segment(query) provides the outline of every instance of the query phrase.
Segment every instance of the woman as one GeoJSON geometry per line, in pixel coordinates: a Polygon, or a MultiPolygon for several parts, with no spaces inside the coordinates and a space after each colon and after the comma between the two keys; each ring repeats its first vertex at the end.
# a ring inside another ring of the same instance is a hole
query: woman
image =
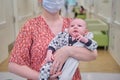
{"type": "MultiPolygon", "coordinates": [[[[43,11],[41,15],[37,17],[26,22],[19,33],[19,34],[15,42],[13,49],[11,53],[9,64],[9,68],[10,72],[12,72],[16,74],[26,78],[30,80],[39,80],[39,70],[42,66],[42,62],[43,62],[46,56],[46,51],[49,43],[55,35],[56,35],[61,31],[62,31],[67,27],[68,27],[70,23],[70,19],[64,18],[59,15],[59,11],[64,4],[64,0],[38,0],[42,3],[43,9],[43,11]]],[[[58,76],[62,73],[60,71],[62,67],[62,66],[66,60],[70,57],[76,58],[77,60],[86,61],[94,60],[95,59],[97,55],[97,51],[92,52],[84,48],[81,48],[71,47],[66,46],[56,51],[54,57],[54,61],[50,71],[51,71],[52,75],[50,76],[50,80],[56,80],[57,76],[58,76]],[[61,58],[62,56],[62,60],[61,58]]],[[[81,80],[81,79],[78,68],[76,72],[74,75],[73,80],[81,80]]]]}

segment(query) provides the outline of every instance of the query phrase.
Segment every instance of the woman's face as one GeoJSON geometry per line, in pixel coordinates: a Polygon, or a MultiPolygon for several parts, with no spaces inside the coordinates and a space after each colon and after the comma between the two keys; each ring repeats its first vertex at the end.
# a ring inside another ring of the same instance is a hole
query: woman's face
{"type": "Polygon", "coordinates": [[[68,32],[69,32],[71,36],[76,37],[80,34],[81,35],[85,35],[86,29],[86,24],[84,20],[78,19],[74,19],[70,24],[70,26],[68,30],[68,32]]]}
{"type": "Polygon", "coordinates": [[[38,0],[38,2],[42,3],[42,0],[38,0]]]}
{"type": "Polygon", "coordinates": [[[48,12],[54,14],[54,13],[58,13],[63,6],[64,4],[64,0],[40,0],[40,2],[41,2],[44,9],[48,12]]]}
{"type": "Polygon", "coordinates": [[[42,0],[38,0],[38,3],[41,4],[42,2],[42,0]]]}

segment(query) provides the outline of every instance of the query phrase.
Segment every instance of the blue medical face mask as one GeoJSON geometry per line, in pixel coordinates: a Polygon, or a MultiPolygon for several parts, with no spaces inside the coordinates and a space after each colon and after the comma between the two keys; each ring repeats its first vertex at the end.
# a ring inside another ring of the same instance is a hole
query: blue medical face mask
{"type": "Polygon", "coordinates": [[[63,6],[64,4],[64,0],[43,0],[42,4],[45,9],[49,12],[51,13],[55,13],[59,11],[63,6]]]}

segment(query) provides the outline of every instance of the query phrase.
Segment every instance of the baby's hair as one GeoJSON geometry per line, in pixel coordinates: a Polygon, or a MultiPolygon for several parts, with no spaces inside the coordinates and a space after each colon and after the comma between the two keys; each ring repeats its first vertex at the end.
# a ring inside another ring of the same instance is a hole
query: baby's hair
{"type": "Polygon", "coordinates": [[[72,22],[76,20],[78,20],[82,23],[81,24],[83,23],[86,27],[86,21],[82,19],[78,18],[74,18],[70,21],[72,22]]]}

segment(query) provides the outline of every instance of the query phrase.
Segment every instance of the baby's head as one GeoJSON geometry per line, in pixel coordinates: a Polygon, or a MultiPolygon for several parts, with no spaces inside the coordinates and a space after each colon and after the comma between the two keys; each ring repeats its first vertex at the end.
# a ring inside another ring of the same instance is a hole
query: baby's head
{"type": "Polygon", "coordinates": [[[78,34],[85,35],[86,31],[87,31],[86,26],[86,22],[85,21],[81,19],[76,18],[72,20],[68,29],[69,34],[74,37],[76,37],[78,34]]]}

